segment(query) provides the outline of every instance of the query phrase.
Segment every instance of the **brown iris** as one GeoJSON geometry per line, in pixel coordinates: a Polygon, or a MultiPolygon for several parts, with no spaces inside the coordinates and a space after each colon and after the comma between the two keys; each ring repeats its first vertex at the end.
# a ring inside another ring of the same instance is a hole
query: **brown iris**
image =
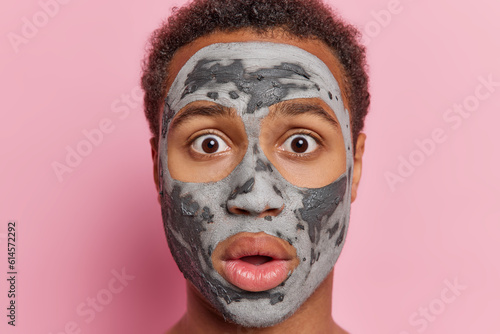
{"type": "Polygon", "coordinates": [[[212,137],[207,137],[209,138],[204,139],[201,146],[202,146],[203,151],[206,153],[214,153],[218,151],[219,145],[216,139],[212,137]]]}
{"type": "Polygon", "coordinates": [[[306,139],[302,137],[297,137],[293,139],[291,143],[291,148],[294,152],[298,153],[302,153],[306,151],[308,147],[308,144],[306,139]]]}

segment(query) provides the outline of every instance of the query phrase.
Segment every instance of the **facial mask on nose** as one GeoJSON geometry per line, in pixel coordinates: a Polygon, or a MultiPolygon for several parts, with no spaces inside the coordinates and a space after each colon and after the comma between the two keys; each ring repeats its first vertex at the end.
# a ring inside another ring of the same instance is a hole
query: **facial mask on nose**
{"type": "Polygon", "coordinates": [[[167,95],[162,121],[159,149],[160,190],[163,221],[169,246],[175,260],[183,274],[226,319],[246,327],[265,327],[275,325],[293,314],[314,291],[331,271],[343,246],[349,220],[353,160],[351,146],[349,114],[343,103],[339,86],[328,67],[317,57],[295,46],[264,42],[213,44],[198,51],[180,70],[167,95]],[[334,111],[342,130],[346,155],[346,170],[337,180],[321,188],[305,188],[295,186],[287,181],[269,161],[259,146],[260,121],[268,115],[270,106],[279,102],[302,98],[320,98],[334,111]],[[243,121],[248,139],[248,148],[242,160],[228,176],[216,182],[198,183],[182,182],[171,177],[168,168],[167,136],[170,122],[181,109],[191,103],[199,100],[210,101],[236,110],[243,121]],[[263,232],[286,241],[295,248],[300,263],[283,283],[267,291],[253,292],[240,289],[227,281],[214,269],[211,256],[217,244],[240,232],[263,232]],[[278,215],[256,218],[257,214],[267,208],[284,208],[278,215]],[[233,206],[245,209],[250,215],[231,214],[227,209],[233,206]]]}

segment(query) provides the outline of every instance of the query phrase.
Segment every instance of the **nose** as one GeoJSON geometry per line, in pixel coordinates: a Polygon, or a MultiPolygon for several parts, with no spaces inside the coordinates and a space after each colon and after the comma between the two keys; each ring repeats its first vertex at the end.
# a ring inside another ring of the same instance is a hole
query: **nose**
{"type": "Polygon", "coordinates": [[[247,215],[261,218],[269,216],[277,216],[284,210],[284,201],[281,193],[276,186],[271,185],[267,179],[255,175],[234,189],[227,200],[227,208],[230,213],[240,215],[247,215]]]}

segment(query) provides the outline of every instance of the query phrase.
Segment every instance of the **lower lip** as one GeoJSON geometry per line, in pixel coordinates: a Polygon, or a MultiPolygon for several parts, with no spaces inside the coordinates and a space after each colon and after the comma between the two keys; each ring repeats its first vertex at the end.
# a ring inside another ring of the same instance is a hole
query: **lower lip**
{"type": "Polygon", "coordinates": [[[228,281],[232,284],[244,290],[254,292],[265,291],[274,288],[283,282],[287,277],[289,271],[286,260],[272,260],[260,265],[251,264],[240,259],[233,260],[227,260],[223,262],[223,270],[228,281]]]}

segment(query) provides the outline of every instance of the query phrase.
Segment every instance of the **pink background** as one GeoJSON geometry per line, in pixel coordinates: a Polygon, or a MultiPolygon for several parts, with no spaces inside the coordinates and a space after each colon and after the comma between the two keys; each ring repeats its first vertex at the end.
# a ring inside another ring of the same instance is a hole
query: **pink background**
{"type": "MultiPolygon", "coordinates": [[[[162,333],[182,315],[185,306],[184,280],[168,252],[153,182],[148,129],[135,88],[139,82],[141,61],[147,37],[169,13],[171,8],[185,1],[86,1],[74,0],[51,10],[52,17],[43,14],[38,0],[3,2],[0,16],[1,84],[0,153],[0,332],[5,333],[72,333],[72,321],[85,333],[162,333]],[[17,327],[7,326],[6,237],[8,220],[17,220],[17,327]],[[59,180],[53,168],[54,162],[65,163],[68,147],[89,153],[59,180]],[[134,277],[120,292],[110,294],[108,286],[115,270],[134,277]],[[106,303],[93,319],[76,311],[97,295],[106,303]],[[108,118],[107,133],[92,146],[86,148],[84,131],[95,129],[108,118]],[[16,49],[8,40],[12,33],[22,36],[23,19],[39,24],[38,31],[25,31],[27,37],[16,49]]],[[[352,215],[346,246],[336,268],[333,315],[338,322],[353,333],[409,334],[420,333],[500,333],[500,231],[498,145],[500,87],[478,87],[482,100],[473,97],[482,77],[500,83],[499,3],[491,0],[466,1],[462,0],[384,0],[346,1],[331,1],[345,18],[365,31],[370,66],[372,102],[366,128],[368,136],[361,188],[352,215]],[[386,178],[389,173],[397,174],[401,159],[415,163],[391,188],[386,178]],[[445,119],[453,105],[466,103],[472,110],[467,118],[445,119]],[[442,131],[438,143],[428,144],[434,130],[442,131]],[[416,141],[427,142],[427,154],[421,153],[416,141]],[[458,291],[446,291],[448,284],[459,284],[458,291]],[[392,10],[391,19],[376,12],[392,10]]]]}

